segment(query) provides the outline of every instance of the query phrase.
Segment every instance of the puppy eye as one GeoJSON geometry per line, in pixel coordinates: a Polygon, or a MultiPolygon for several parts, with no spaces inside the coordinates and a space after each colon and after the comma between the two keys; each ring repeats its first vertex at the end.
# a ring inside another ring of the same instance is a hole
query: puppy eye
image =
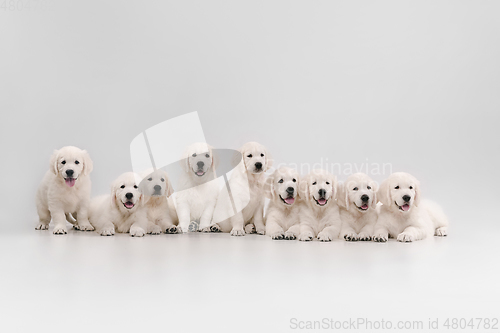
{"type": "Polygon", "coordinates": [[[296,179],[292,179],[293,182],[296,182],[296,179]]]}
{"type": "Polygon", "coordinates": [[[252,158],[252,154],[250,154],[246,156],[249,158],[252,158]]]}
{"type": "Polygon", "coordinates": [[[125,187],[125,185],[123,185],[119,188],[124,189],[125,187]]]}
{"type": "Polygon", "coordinates": [[[136,185],[134,185],[134,188],[137,189],[139,187],[136,185]]]}
{"type": "Polygon", "coordinates": [[[264,157],[264,154],[262,152],[261,157],[264,157]]]}
{"type": "Polygon", "coordinates": [[[312,185],[316,185],[317,183],[318,182],[313,182],[312,185]]]}
{"type": "Polygon", "coordinates": [[[399,186],[396,186],[395,189],[399,189],[399,186]]]}
{"type": "Polygon", "coordinates": [[[353,190],[354,191],[358,191],[358,187],[354,187],[353,190]]]}
{"type": "Polygon", "coordinates": [[[370,190],[371,190],[371,186],[367,186],[367,189],[370,190]]]}
{"type": "Polygon", "coordinates": [[[151,176],[149,179],[148,177],[148,181],[152,181],[152,180],[151,176]]]}
{"type": "Polygon", "coordinates": [[[205,155],[207,159],[208,158],[211,156],[208,154],[205,155]]]}
{"type": "Polygon", "coordinates": [[[326,182],[327,185],[330,185],[330,182],[326,182]]]}
{"type": "Polygon", "coordinates": [[[76,166],[77,165],[80,163],[77,159],[75,162],[76,166]]]}
{"type": "Polygon", "coordinates": [[[66,165],[66,161],[64,160],[60,163],[64,165],[65,163],[66,165]]]}
{"type": "Polygon", "coordinates": [[[279,183],[283,183],[283,179],[281,179],[277,182],[279,183]]]}
{"type": "Polygon", "coordinates": [[[410,186],[409,188],[410,190],[413,189],[413,186],[410,186]]]}
{"type": "Polygon", "coordinates": [[[193,152],[192,157],[196,157],[197,156],[195,152],[194,154],[193,152]]]}
{"type": "Polygon", "coordinates": [[[161,181],[164,182],[165,181],[164,178],[161,178],[161,181]]]}

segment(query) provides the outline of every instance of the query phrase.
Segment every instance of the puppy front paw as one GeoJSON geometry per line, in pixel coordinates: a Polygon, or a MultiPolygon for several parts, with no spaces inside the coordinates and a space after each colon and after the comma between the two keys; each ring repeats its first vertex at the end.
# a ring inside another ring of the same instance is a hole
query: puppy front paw
{"type": "Polygon", "coordinates": [[[435,236],[443,237],[447,236],[447,227],[440,227],[435,230],[435,236]]]}
{"type": "Polygon", "coordinates": [[[247,224],[244,229],[246,234],[251,234],[256,232],[255,227],[256,226],[252,223],[248,224],[247,224]]]}
{"type": "Polygon", "coordinates": [[[265,233],[265,227],[261,227],[263,228],[258,228],[256,229],[256,233],[259,235],[265,235],[266,231],[265,233]]]}
{"type": "Polygon", "coordinates": [[[129,232],[132,237],[143,237],[146,233],[144,229],[140,227],[136,226],[132,226],[134,227],[131,227],[130,232],[129,232]]]}
{"type": "Polygon", "coordinates": [[[183,232],[180,226],[173,225],[168,227],[167,227],[165,231],[163,231],[167,234],[179,234],[183,233],[183,232]]]}
{"type": "Polygon", "coordinates": [[[357,234],[355,233],[348,233],[344,235],[344,239],[347,241],[358,241],[358,239],[359,239],[357,234]]]}
{"type": "Polygon", "coordinates": [[[362,241],[371,241],[372,239],[371,235],[367,234],[368,233],[361,232],[358,236],[359,240],[362,241]]]}
{"type": "Polygon", "coordinates": [[[65,226],[55,226],[54,231],[53,229],[53,234],[67,234],[67,230],[65,226]]]}
{"type": "Polygon", "coordinates": [[[286,233],[285,231],[284,238],[286,240],[294,240],[298,237],[297,236],[295,233],[288,231],[286,233]]]}
{"type": "Polygon", "coordinates": [[[75,225],[74,224],[74,229],[81,231],[94,231],[95,229],[89,222],[85,223],[79,223],[75,225]]]}
{"type": "Polygon", "coordinates": [[[403,232],[399,234],[397,238],[397,241],[402,242],[411,242],[415,240],[414,236],[408,233],[404,232],[403,232]]]}
{"type": "Polygon", "coordinates": [[[270,235],[273,240],[280,240],[284,239],[284,233],[282,232],[277,232],[270,234],[270,235]]]}
{"type": "Polygon", "coordinates": [[[298,240],[301,241],[312,241],[314,236],[313,235],[311,232],[308,232],[300,234],[298,240]]]}
{"type": "Polygon", "coordinates": [[[243,236],[245,235],[245,231],[242,229],[235,229],[233,228],[230,233],[231,236],[243,236]]]}
{"type": "Polygon", "coordinates": [[[48,230],[49,228],[49,226],[50,225],[41,223],[39,224],[35,227],[35,230],[48,230]]]}
{"type": "Polygon", "coordinates": [[[155,224],[153,225],[148,226],[148,230],[147,233],[150,234],[154,235],[158,235],[162,233],[161,227],[155,224]]]}
{"type": "Polygon", "coordinates": [[[377,234],[373,236],[373,241],[376,242],[387,242],[388,240],[388,235],[381,234],[377,234]]]}
{"type": "Polygon", "coordinates": [[[210,232],[222,232],[222,231],[221,227],[217,224],[214,224],[210,226],[210,232]]]}
{"type": "Polygon", "coordinates": [[[329,242],[333,240],[333,237],[328,233],[323,231],[319,233],[317,237],[319,241],[325,242],[329,242]]]}
{"type": "Polygon", "coordinates": [[[103,236],[113,236],[115,234],[115,230],[114,227],[105,227],[100,231],[100,235],[103,236]]]}

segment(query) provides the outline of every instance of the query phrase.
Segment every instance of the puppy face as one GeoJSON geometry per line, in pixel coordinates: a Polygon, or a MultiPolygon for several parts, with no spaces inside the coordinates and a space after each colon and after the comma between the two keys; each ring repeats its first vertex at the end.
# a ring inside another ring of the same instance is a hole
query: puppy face
{"type": "Polygon", "coordinates": [[[381,202],[392,210],[400,212],[404,214],[409,212],[413,206],[413,205],[418,206],[420,199],[420,185],[417,179],[409,174],[400,172],[393,174],[382,183],[378,192],[381,202]]]}
{"type": "Polygon", "coordinates": [[[349,210],[352,204],[357,210],[364,213],[371,208],[375,209],[377,204],[376,191],[376,185],[367,175],[360,173],[356,173],[348,178],[344,184],[343,189],[343,201],[339,197],[339,201],[349,210]]]}
{"type": "Polygon", "coordinates": [[[79,177],[88,175],[93,170],[93,164],[87,152],[76,147],[71,146],[67,146],[53,152],[50,161],[50,170],[56,175],[63,178],[67,186],[73,187],[79,178],[79,177]]]}
{"type": "Polygon", "coordinates": [[[246,171],[253,174],[259,174],[266,171],[270,168],[272,164],[272,160],[266,148],[260,144],[255,142],[249,142],[244,145],[239,149],[242,155],[245,166],[246,171]]]}
{"type": "Polygon", "coordinates": [[[286,167],[282,167],[274,172],[273,175],[268,178],[271,186],[270,192],[271,194],[271,199],[276,201],[285,206],[292,206],[295,202],[298,195],[299,185],[299,177],[298,172],[294,170],[286,167]]]}
{"type": "Polygon", "coordinates": [[[185,160],[185,171],[189,173],[195,177],[201,179],[205,177],[210,170],[210,169],[215,167],[215,159],[213,155],[213,149],[208,145],[204,143],[195,143],[187,148],[184,158],[185,160]]]}
{"type": "Polygon", "coordinates": [[[300,187],[304,187],[304,197],[316,206],[321,207],[325,207],[329,204],[331,200],[335,200],[336,192],[336,180],[334,176],[323,170],[314,170],[305,178],[300,187]]]}
{"type": "Polygon", "coordinates": [[[122,175],[116,179],[112,186],[112,192],[111,196],[112,200],[121,211],[133,212],[142,202],[143,197],[142,193],[139,189],[140,177],[136,174],[132,172],[129,172],[122,175]]]}
{"type": "Polygon", "coordinates": [[[169,197],[173,193],[173,189],[170,182],[166,172],[159,169],[150,173],[141,181],[140,188],[144,195],[153,197],[164,196],[169,197]]]}

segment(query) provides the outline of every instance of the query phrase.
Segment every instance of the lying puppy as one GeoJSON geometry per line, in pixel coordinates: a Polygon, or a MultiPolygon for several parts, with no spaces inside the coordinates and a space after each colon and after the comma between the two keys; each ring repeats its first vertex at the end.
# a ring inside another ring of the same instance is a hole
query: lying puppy
{"type": "Polygon", "coordinates": [[[148,225],[147,213],[143,201],[143,194],[139,191],[140,176],[132,172],[128,172],[121,175],[113,182],[112,186],[111,195],[105,195],[92,199],[90,205],[90,222],[102,236],[110,236],[115,234],[115,231],[121,233],[129,232],[131,236],[141,237],[145,235],[148,225]]]}
{"type": "Polygon", "coordinates": [[[213,153],[213,148],[204,143],[195,143],[187,148],[182,159],[182,164],[184,171],[183,177],[180,180],[180,185],[183,190],[176,193],[176,207],[179,220],[179,226],[183,232],[187,232],[192,221],[198,221],[201,229],[207,231],[210,226],[219,190],[215,172],[217,160],[213,153]]]}
{"type": "Polygon", "coordinates": [[[334,176],[323,170],[314,170],[301,181],[301,187],[302,191],[299,214],[300,226],[300,230],[299,241],[310,241],[317,237],[319,241],[330,241],[339,236],[341,226],[341,222],[339,214],[339,208],[336,202],[337,182],[334,176]]]}
{"type": "Polygon", "coordinates": [[[36,204],[39,217],[39,223],[35,229],[40,230],[47,230],[52,218],[55,224],[53,234],[67,234],[66,220],[75,224],[75,228],[84,231],[89,231],[94,230],[88,219],[88,209],[90,200],[91,184],[89,175],[93,168],[93,164],[87,152],[76,147],[68,146],[55,151],[51,156],[49,169],[46,173],[38,189],[36,197],[36,204]],[[70,219],[69,214],[71,214],[77,220],[70,219]]]}
{"type": "Polygon", "coordinates": [[[391,175],[382,183],[378,191],[378,196],[383,205],[381,205],[377,222],[374,229],[374,241],[379,242],[385,242],[390,238],[397,238],[401,242],[410,242],[423,239],[432,235],[441,236],[447,236],[447,231],[448,221],[442,209],[435,203],[428,201],[421,201],[420,185],[417,179],[407,173],[399,172],[391,175]]]}
{"type": "Polygon", "coordinates": [[[377,203],[376,190],[376,184],[365,174],[359,172],[348,177],[343,186],[339,186],[338,201],[340,209],[340,217],[342,222],[342,226],[340,234],[346,241],[367,241],[371,240],[373,233],[373,228],[377,220],[377,216],[376,207],[377,203]]]}
{"type": "Polygon", "coordinates": [[[147,174],[143,179],[139,187],[144,196],[145,205],[149,222],[147,232],[148,234],[173,233],[173,234],[182,232],[179,226],[174,205],[170,197],[174,191],[173,190],[171,183],[166,172],[163,170],[158,169],[147,174]]]}
{"type": "Polygon", "coordinates": [[[282,167],[274,172],[267,180],[265,184],[269,184],[269,192],[271,200],[267,209],[266,218],[266,234],[275,240],[283,239],[290,240],[294,240],[299,235],[300,231],[298,208],[296,201],[298,200],[299,178],[297,171],[286,167],[282,167]]]}
{"type": "Polygon", "coordinates": [[[250,142],[243,145],[239,150],[243,159],[243,163],[238,163],[239,167],[235,168],[229,181],[232,199],[228,197],[229,195],[227,191],[223,190],[217,204],[217,213],[213,219],[221,222],[212,226],[212,228],[218,231],[229,232],[233,236],[242,236],[246,233],[252,233],[256,231],[259,234],[265,234],[265,226],[263,218],[265,199],[264,187],[265,181],[265,172],[272,166],[272,160],[268,151],[263,145],[255,142],[250,142]],[[224,219],[217,216],[229,216],[231,217],[224,219]],[[233,204],[237,211],[234,215],[233,211],[233,204]]]}

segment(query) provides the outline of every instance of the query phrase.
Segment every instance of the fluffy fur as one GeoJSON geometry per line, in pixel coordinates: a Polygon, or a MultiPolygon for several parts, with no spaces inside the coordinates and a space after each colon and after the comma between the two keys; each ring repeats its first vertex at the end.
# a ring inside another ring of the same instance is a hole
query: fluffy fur
{"type": "Polygon", "coordinates": [[[212,147],[204,143],[195,143],[187,148],[181,161],[184,173],[180,181],[180,185],[183,190],[176,192],[176,205],[179,222],[182,231],[187,232],[191,221],[199,221],[200,229],[209,230],[219,190],[215,172],[217,164],[217,159],[214,155],[212,147]]]}
{"type": "Polygon", "coordinates": [[[141,237],[145,235],[147,230],[148,224],[147,212],[144,206],[144,198],[142,193],[139,188],[140,180],[140,176],[132,172],[121,174],[112,184],[111,194],[93,198],[90,205],[90,222],[102,236],[110,236],[115,234],[115,232],[124,233],[129,232],[131,236],[141,237]]]}
{"type": "Polygon", "coordinates": [[[269,184],[269,196],[271,200],[267,209],[266,218],[266,234],[275,240],[280,239],[292,240],[296,239],[300,232],[299,216],[298,211],[299,210],[297,202],[299,199],[299,177],[298,172],[285,166],[275,171],[267,180],[265,184],[269,184]]]}
{"type": "Polygon", "coordinates": [[[272,165],[272,159],[267,149],[262,145],[256,142],[248,142],[241,147],[239,151],[243,160],[234,170],[229,181],[229,186],[231,190],[232,201],[227,191],[223,189],[217,204],[217,210],[213,220],[222,221],[212,227],[214,229],[229,233],[233,236],[242,236],[249,233],[257,232],[259,234],[265,234],[265,226],[263,216],[265,200],[264,186],[265,184],[265,173],[272,165]],[[221,218],[218,216],[230,216],[228,219],[221,218]],[[233,203],[237,211],[235,214],[233,208],[233,203]]]}
{"type": "Polygon", "coordinates": [[[53,234],[67,234],[66,221],[76,224],[74,228],[84,231],[94,230],[88,219],[88,211],[90,199],[91,183],[89,175],[93,168],[93,164],[87,152],[76,147],[71,146],[67,146],[53,152],[50,160],[49,169],[43,178],[36,195],[36,204],[39,217],[39,223],[36,227],[37,230],[47,230],[51,219],[55,222],[53,234]],[[76,221],[70,218],[68,214],[72,214],[76,221]]]}
{"type": "Polygon", "coordinates": [[[378,202],[376,192],[376,184],[365,174],[359,172],[348,177],[342,186],[339,185],[339,189],[337,201],[340,208],[340,217],[342,222],[342,226],[340,236],[347,241],[368,241],[372,239],[374,225],[377,223],[377,215],[376,206],[378,202]]]}
{"type": "Polygon", "coordinates": [[[316,236],[319,241],[331,241],[339,236],[341,226],[341,222],[339,214],[339,208],[336,202],[337,190],[337,181],[334,176],[323,170],[314,170],[301,181],[302,196],[303,200],[300,203],[299,217],[300,223],[300,230],[299,241],[312,241],[316,236]]]}
{"type": "Polygon", "coordinates": [[[416,178],[409,174],[401,172],[390,175],[381,185],[378,191],[378,196],[381,203],[378,219],[374,229],[374,241],[379,242],[385,242],[390,238],[396,238],[401,242],[410,242],[423,239],[432,235],[441,236],[447,236],[447,231],[448,221],[442,209],[436,204],[432,202],[421,201],[420,183],[416,178]]]}
{"type": "Polygon", "coordinates": [[[171,198],[170,197],[174,192],[166,171],[158,169],[150,172],[145,175],[139,186],[145,198],[145,207],[147,211],[148,222],[147,234],[173,233],[173,234],[182,232],[179,226],[175,209],[171,198]]]}

